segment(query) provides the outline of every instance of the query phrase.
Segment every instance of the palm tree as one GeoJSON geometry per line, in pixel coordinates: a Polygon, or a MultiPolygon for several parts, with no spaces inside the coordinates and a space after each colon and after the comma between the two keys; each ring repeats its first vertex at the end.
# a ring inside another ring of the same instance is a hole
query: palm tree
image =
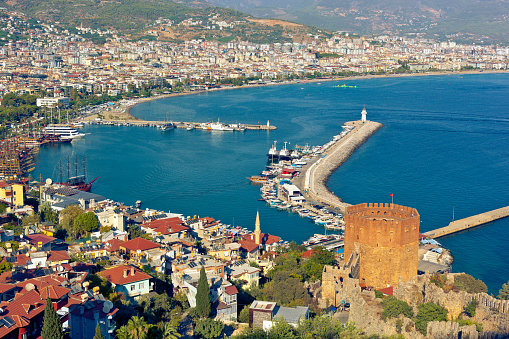
{"type": "Polygon", "coordinates": [[[169,323],[165,323],[161,322],[157,324],[162,334],[162,339],[177,339],[181,337],[181,334],[178,333],[176,328],[169,323]]]}
{"type": "Polygon", "coordinates": [[[128,321],[127,325],[127,329],[132,338],[142,339],[146,339],[148,334],[149,326],[142,316],[141,318],[134,316],[128,321]]]}

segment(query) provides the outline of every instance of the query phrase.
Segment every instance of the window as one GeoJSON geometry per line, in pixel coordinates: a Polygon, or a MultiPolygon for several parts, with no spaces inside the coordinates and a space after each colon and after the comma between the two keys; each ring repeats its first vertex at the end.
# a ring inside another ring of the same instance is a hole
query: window
{"type": "Polygon", "coordinates": [[[132,284],[131,287],[131,291],[134,291],[135,289],[135,284],[132,284]]]}
{"type": "Polygon", "coordinates": [[[222,269],[220,267],[217,271],[218,273],[222,273],[222,269]]]}
{"type": "Polygon", "coordinates": [[[139,283],[139,289],[143,289],[144,287],[144,283],[139,283]]]}

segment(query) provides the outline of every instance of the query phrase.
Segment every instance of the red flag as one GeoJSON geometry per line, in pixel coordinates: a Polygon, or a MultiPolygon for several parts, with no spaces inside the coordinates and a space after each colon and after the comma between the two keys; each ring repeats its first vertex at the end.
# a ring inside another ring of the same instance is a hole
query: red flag
{"type": "Polygon", "coordinates": [[[392,193],[388,195],[392,197],[394,195],[392,193]]]}

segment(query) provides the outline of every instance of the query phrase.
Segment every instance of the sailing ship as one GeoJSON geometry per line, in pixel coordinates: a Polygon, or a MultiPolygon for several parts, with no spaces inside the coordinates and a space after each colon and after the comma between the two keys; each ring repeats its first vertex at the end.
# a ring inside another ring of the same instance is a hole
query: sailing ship
{"type": "Polygon", "coordinates": [[[67,161],[67,180],[63,181],[62,161],[59,161],[59,182],[58,184],[71,187],[82,191],[89,192],[91,189],[92,185],[99,177],[96,178],[90,182],[86,183],[86,158],[84,155],[82,158],[82,174],[78,174],[78,158],[77,154],[74,158],[74,174],[75,175],[71,176],[71,158],[72,157],[68,156],[67,161]]]}

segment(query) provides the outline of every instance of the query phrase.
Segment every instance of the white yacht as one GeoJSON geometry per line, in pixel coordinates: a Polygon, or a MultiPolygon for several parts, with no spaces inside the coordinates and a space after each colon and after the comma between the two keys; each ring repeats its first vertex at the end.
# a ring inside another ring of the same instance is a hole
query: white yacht
{"type": "Polygon", "coordinates": [[[43,128],[43,133],[50,135],[57,135],[61,137],[63,139],[72,139],[81,137],[85,135],[86,134],[80,133],[73,127],[67,125],[59,124],[52,124],[43,128]]]}

